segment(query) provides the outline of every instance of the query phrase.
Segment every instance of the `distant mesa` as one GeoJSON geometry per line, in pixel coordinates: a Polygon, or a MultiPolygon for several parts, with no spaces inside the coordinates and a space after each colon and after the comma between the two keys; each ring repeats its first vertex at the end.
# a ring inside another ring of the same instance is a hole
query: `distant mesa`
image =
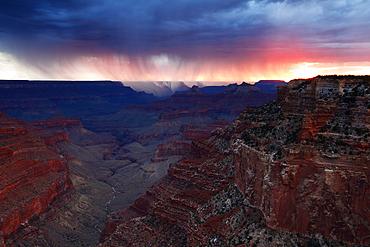
{"type": "Polygon", "coordinates": [[[132,88],[124,86],[121,82],[107,81],[39,81],[17,80],[0,80],[0,109],[7,115],[26,121],[35,121],[44,120],[48,117],[54,116],[58,114],[68,117],[77,117],[112,113],[119,111],[124,105],[131,104],[136,104],[140,105],[150,103],[160,99],[153,95],[142,92],[135,92],[132,88]]]}
{"type": "Polygon", "coordinates": [[[240,85],[229,85],[225,90],[224,94],[243,95],[256,95],[264,93],[256,86],[245,82],[244,82],[240,85]]]}
{"type": "Polygon", "coordinates": [[[193,87],[185,94],[190,95],[204,95],[204,93],[200,91],[199,87],[195,85],[193,85],[193,87]]]}
{"type": "Polygon", "coordinates": [[[144,91],[149,94],[154,94],[154,96],[164,99],[170,97],[175,93],[184,93],[188,91],[189,87],[182,81],[122,81],[125,85],[129,86],[136,91],[144,91]]]}
{"type": "MultiPolygon", "coordinates": [[[[230,84],[226,86],[210,86],[200,87],[200,89],[198,85],[198,87],[201,92],[205,94],[211,95],[216,94],[223,93],[228,86],[233,85],[237,85],[235,82],[234,84],[230,84]]],[[[174,93],[175,94],[182,94],[188,92],[189,89],[190,91],[190,87],[189,87],[185,90],[179,90],[174,93]]]]}
{"type": "MultiPolygon", "coordinates": [[[[251,86],[255,86],[260,89],[263,93],[270,94],[277,94],[277,87],[281,85],[284,86],[288,84],[284,81],[280,80],[261,80],[254,84],[252,84],[244,82],[243,83],[239,85],[236,83],[230,84],[226,86],[207,86],[199,88],[199,89],[202,93],[211,95],[216,94],[225,93],[223,92],[227,91],[227,94],[242,94],[248,91],[250,95],[253,91],[257,94],[261,93],[254,87],[249,87],[251,86]]],[[[181,89],[183,90],[176,91],[175,94],[179,94],[186,93],[186,90],[181,89]]]]}
{"type": "Polygon", "coordinates": [[[223,93],[228,86],[233,85],[237,85],[235,82],[234,84],[230,84],[227,86],[208,86],[200,88],[201,92],[205,93],[206,94],[216,94],[223,93]]]}
{"type": "Polygon", "coordinates": [[[254,84],[254,85],[261,89],[264,93],[271,94],[277,94],[277,87],[280,86],[285,86],[288,84],[284,81],[280,80],[261,80],[254,84]]]}

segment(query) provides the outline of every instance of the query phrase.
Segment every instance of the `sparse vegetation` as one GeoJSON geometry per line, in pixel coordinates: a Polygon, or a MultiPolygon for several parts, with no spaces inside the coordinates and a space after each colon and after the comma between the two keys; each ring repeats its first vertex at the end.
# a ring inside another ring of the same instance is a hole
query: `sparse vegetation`
{"type": "MultiPolygon", "coordinates": [[[[355,145],[348,143],[359,142],[368,142],[370,138],[370,133],[368,128],[363,124],[361,119],[367,114],[367,110],[370,109],[370,76],[334,76],[318,76],[318,78],[324,79],[329,83],[335,84],[337,80],[342,80],[342,78],[348,78],[349,82],[341,85],[342,89],[338,88],[324,88],[320,90],[318,96],[324,106],[326,101],[334,110],[325,125],[321,126],[319,130],[314,130],[311,138],[304,142],[307,145],[311,145],[327,155],[354,155],[358,153],[355,145]]],[[[285,155],[280,146],[284,145],[287,148],[293,148],[299,145],[299,134],[302,129],[303,114],[305,110],[290,113],[286,112],[283,113],[284,103],[278,99],[260,107],[246,108],[240,119],[251,122],[252,127],[246,129],[242,138],[245,144],[249,146],[269,154],[273,154],[275,159],[284,159],[285,155]]],[[[294,93],[304,94],[306,90],[311,90],[309,86],[312,80],[306,80],[299,83],[291,89],[294,93]]],[[[314,99],[307,98],[302,103],[302,107],[308,109],[318,102],[314,99]]],[[[308,114],[312,109],[307,112],[308,114]]]]}

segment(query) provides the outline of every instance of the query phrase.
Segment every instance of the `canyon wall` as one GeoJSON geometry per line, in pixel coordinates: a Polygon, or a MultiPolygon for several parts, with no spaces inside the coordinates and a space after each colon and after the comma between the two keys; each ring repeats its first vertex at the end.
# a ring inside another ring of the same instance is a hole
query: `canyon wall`
{"type": "MultiPolygon", "coordinates": [[[[366,120],[370,110],[366,105],[370,98],[368,77],[344,77],[334,78],[319,77],[308,80],[292,81],[287,88],[279,88],[281,110],[274,121],[265,117],[255,120],[270,129],[252,129],[242,132],[245,142],[237,139],[232,143],[233,159],[235,166],[235,181],[252,207],[256,207],[263,212],[267,225],[274,229],[282,229],[294,232],[320,234],[329,238],[353,243],[368,244],[370,240],[369,211],[370,206],[369,173],[370,157],[368,151],[369,126],[366,120]],[[298,126],[299,131],[296,135],[296,141],[291,141],[283,138],[298,126]],[[280,154],[273,148],[272,143],[280,149],[280,154]],[[291,123],[288,125],[283,123],[290,118],[291,123]],[[247,145],[254,138],[255,145],[247,145]],[[279,128],[285,130],[279,132],[279,128]]],[[[239,117],[239,126],[245,120],[253,118],[257,112],[253,114],[245,113],[239,117]]]]}
{"type": "Polygon", "coordinates": [[[333,77],[329,76],[289,82],[287,87],[279,88],[279,99],[259,107],[246,108],[233,125],[213,130],[211,137],[200,137],[192,141],[190,153],[168,170],[168,174],[127,210],[115,213],[108,218],[105,231],[101,239],[103,246],[134,245],[161,246],[165,244],[176,246],[241,246],[256,245],[260,246],[301,245],[309,245],[316,244],[334,246],[341,244],[370,244],[369,210],[370,206],[369,177],[370,154],[368,149],[370,136],[368,118],[369,114],[370,90],[369,77],[333,77]]]}
{"type": "MultiPolygon", "coordinates": [[[[30,141],[29,146],[35,146],[36,153],[49,151],[61,159],[61,163],[56,162],[52,167],[68,170],[65,163],[67,159],[71,172],[71,179],[75,187],[57,207],[49,207],[47,213],[43,213],[46,209],[39,211],[33,205],[35,215],[27,221],[28,215],[20,219],[20,227],[16,227],[16,234],[5,233],[7,244],[58,245],[96,245],[98,233],[102,228],[107,212],[125,209],[165,174],[170,166],[175,171],[175,177],[186,177],[186,169],[176,170],[173,165],[184,155],[191,151],[191,142],[195,137],[209,136],[215,128],[229,126],[231,120],[235,119],[246,105],[254,106],[263,104],[277,96],[263,94],[257,87],[245,83],[239,86],[235,84],[227,88],[224,93],[212,95],[202,94],[196,86],[188,92],[168,99],[145,105],[131,105],[114,114],[107,114],[117,111],[133,97],[137,97],[129,103],[139,104],[152,99],[141,93],[137,93],[117,82],[34,82],[24,81],[8,82],[0,82],[2,100],[0,107],[10,113],[27,120],[38,120],[27,123],[6,117],[0,122],[4,127],[24,129],[30,141]],[[89,128],[110,133],[95,133],[84,128],[86,123],[89,128]],[[40,142],[43,146],[38,150],[40,142]]],[[[37,169],[38,161],[45,169],[54,158],[43,159],[32,153],[35,163],[26,162],[21,168],[28,173],[30,169],[37,169]]],[[[133,216],[139,216],[150,211],[145,200],[139,199],[130,209],[133,216]]],[[[49,200],[43,191],[37,190],[42,201],[40,208],[49,200]]],[[[7,148],[0,151],[4,159],[11,158],[12,154],[7,148]]],[[[207,190],[212,187],[207,181],[207,176],[199,179],[207,190]]],[[[58,199],[63,193],[58,190],[53,197],[58,199]]],[[[70,182],[66,181],[67,185],[59,184],[66,187],[70,186],[70,182]]],[[[36,175],[34,180],[42,181],[36,175]]],[[[48,175],[47,171],[39,177],[48,175]]],[[[4,197],[4,203],[10,198],[4,197]]],[[[10,165],[2,168],[11,169],[10,165]]],[[[10,220],[19,225],[16,220],[10,220]]],[[[14,180],[19,179],[14,175],[14,180]]]]}
{"type": "Polygon", "coordinates": [[[235,182],[241,190],[250,205],[259,209],[264,215],[267,225],[273,229],[280,229],[303,234],[309,233],[314,234],[318,233],[328,238],[342,240],[346,242],[366,244],[369,240],[370,229],[367,222],[370,216],[368,210],[370,203],[368,161],[362,166],[344,164],[335,159],[324,162],[316,162],[310,150],[305,150],[298,156],[292,155],[289,159],[282,161],[272,161],[272,157],[267,156],[241,143],[234,143],[233,147],[237,150],[232,157],[235,164],[235,182]]]}
{"type": "Polygon", "coordinates": [[[65,159],[61,156],[54,152],[52,148],[47,146],[42,139],[31,134],[28,130],[28,126],[23,122],[9,117],[0,112],[0,168],[1,172],[0,187],[0,231],[6,240],[14,233],[27,226],[29,222],[36,216],[48,210],[53,202],[62,195],[72,188],[72,183],[69,176],[70,175],[69,168],[65,159]]]}

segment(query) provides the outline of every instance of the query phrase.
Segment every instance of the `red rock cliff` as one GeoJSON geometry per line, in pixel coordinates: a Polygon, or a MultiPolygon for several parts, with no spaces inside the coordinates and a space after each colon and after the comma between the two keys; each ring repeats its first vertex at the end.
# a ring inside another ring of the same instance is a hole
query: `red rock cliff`
{"type": "Polygon", "coordinates": [[[258,230],[258,224],[265,224],[271,229],[323,236],[339,245],[339,240],[349,243],[370,244],[370,229],[368,223],[370,216],[369,168],[370,156],[368,149],[370,135],[368,118],[369,113],[370,85],[367,77],[319,77],[308,80],[293,81],[284,92],[282,98],[258,108],[247,108],[233,126],[213,131],[212,136],[199,138],[192,142],[191,153],[168,171],[168,175],[139,199],[128,210],[116,214],[107,224],[103,246],[134,245],[162,246],[170,244],[174,246],[243,246],[252,245],[267,246],[271,243],[304,243],[294,234],[289,234],[287,239],[277,239],[277,234],[266,236],[268,229],[258,230]]]}
{"type": "Polygon", "coordinates": [[[273,161],[273,157],[262,153],[241,143],[235,143],[236,151],[232,157],[235,164],[235,182],[243,192],[249,204],[263,211],[268,226],[274,229],[282,229],[303,234],[308,233],[314,234],[318,233],[330,238],[343,240],[347,242],[355,242],[364,244],[369,242],[368,235],[370,231],[366,223],[370,216],[367,209],[370,205],[369,180],[368,164],[363,167],[359,167],[342,163],[335,159],[331,162],[316,162],[309,149],[300,157],[293,156],[283,161],[273,161]]]}
{"type": "Polygon", "coordinates": [[[30,134],[23,122],[17,120],[6,116],[0,111],[0,207],[0,230],[6,239],[19,229],[27,225],[27,221],[36,215],[45,212],[49,207],[51,203],[73,186],[69,176],[69,169],[65,159],[56,153],[44,143],[44,141],[34,135],[30,134]]]}
{"type": "Polygon", "coordinates": [[[260,109],[253,109],[241,115],[236,125],[243,125],[244,121],[252,120],[257,127],[241,130],[231,147],[235,166],[235,182],[241,190],[250,205],[257,208],[263,212],[267,225],[272,228],[302,233],[320,234],[328,238],[342,240],[349,243],[370,244],[370,229],[367,222],[370,217],[370,206],[369,173],[370,156],[367,147],[370,126],[364,121],[369,111],[366,103],[370,98],[370,85],[368,77],[318,77],[309,80],[293,81],[284,92],[286,96],[281,99],[281,103],[268,104],[260,109]],[[261,114],[261,110],[269,113],[272,118],[261,114]]]}

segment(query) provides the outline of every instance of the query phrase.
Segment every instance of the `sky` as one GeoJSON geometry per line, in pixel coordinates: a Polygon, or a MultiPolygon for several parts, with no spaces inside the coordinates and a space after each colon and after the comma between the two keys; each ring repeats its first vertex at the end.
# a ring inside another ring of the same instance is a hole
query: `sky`
{"type": "Polygon", "coordinates": [[[279,79],[287,81],[296,78],[306,78],[328,74],[370,74],[370,0],[272,0],[260,1],[218,0],[28,0],[0,1],[0,79],[15,79],[98,80],[105,79],[127,81],[182,81],[186,82],[203,81],[215,84],[226,82],[257,81],[263,79],[279,79]]]}

